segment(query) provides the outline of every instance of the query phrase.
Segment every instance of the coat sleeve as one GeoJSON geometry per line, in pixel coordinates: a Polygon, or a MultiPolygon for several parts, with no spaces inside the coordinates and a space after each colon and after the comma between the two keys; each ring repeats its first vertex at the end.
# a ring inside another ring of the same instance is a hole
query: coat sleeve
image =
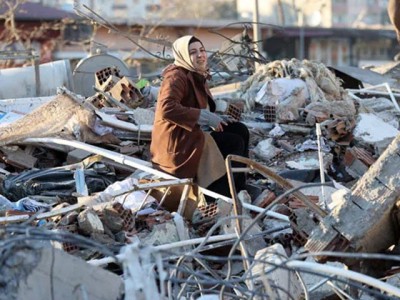
{"type": "Polygon", "coordinates": [[[170,74],[165,77],[162,84],[157,102],[157,108],[158,112],[162,118],[179,126],[191,132],[196,125],[200,114],[200,109],[183,104],[189,100],[185,98],[187,94],[186,92],[189,87],[188,80],[183,75],[174,73],[176,74],[170,74]]]}

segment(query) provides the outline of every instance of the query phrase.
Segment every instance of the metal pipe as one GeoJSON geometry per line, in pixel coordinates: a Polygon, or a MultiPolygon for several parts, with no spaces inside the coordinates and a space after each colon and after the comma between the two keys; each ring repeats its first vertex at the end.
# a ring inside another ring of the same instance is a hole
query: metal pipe
{"type": "MultiPolygon", "coordinates": [[[[316,123],[316,132],[317,136],[318,154],[320,171],[320,180],[322,184],[326,183],[325,182],[325,174],[323,158],[321,146],[321,142],[322,136],[321,127],[319,123],[316,123]]],[[[325,210],[326,210],[328,206],[327,207],[325,192],[324,186],[325,185],[321,185],[322,199],[322,204],[325,210]]]]}
{"type": "MultiPolygon", "coordinates": [[[[259,9],[258,0],[254,0],[253,20],[253,40],[255,41],[254,45],[256,58],[259,59],[259,54],[261,51],[262,47],[260,47],[261,31],[259,21],[259,9]]],[[[255,71],[259,70],[260,64],[257,60],[255,63],[255,71]]]]}
{"type": "Polygon", "coordinates": [[[383,93],[379,91],[371,91],[371,90],[382,87],[386,88],[387,92],[388,91],[386,95],[388,94],[395,107],[397,111],[400,111],[400,108],[395,98],[395,96],[400,96],[400,94],[393,93],[393,92],[390,86],[387,82],[385,82],[383,83],[378,85],[372,86],[357,90],[351,89],[347,90],[354,93],[360,93],[364,92],[371,93],[383,93]]]}
{"type": "MultiPolygon", "coordinates": [[[[267,178],[269,178],[276,182],[278,185],[287,190],[292,189],[293,185],[282,177],[266,167],[253,161],[248,158],[240,156],[234,155],[227,155],[232,160],[245,164],[252,169],[255,170],[267,178]]],[[[299,191],[295,191],[292,196],[294,196],[309,207],[321,217],[327,216],[327,212],[326,212],[317,205],[310,200],[306,195],[299,191]]],[[[243,205],[244,207],[244,202],[243,205]]]]}
{"type": "Polygon", "coordinates": [[[356,281],[363,283],[376,288],[389,294],[400,298],[400,289],[394,286],[381,281],[369,276],[349,270],[339,268],[331,266],[325,264],[321,264],[309,262],[299,261],[293,260],[295,261],[287,261],[281,265],[284,266],[295,269],[299,271],[307,271],[319,273],[324,273],[329,275],[333,275],[340,276],[356,281]]]}
{"type": "Polygon", "coordinates": [[[299,17],[299,23],[298,25],[300,30],[299,31],[299,60],[303,60],[305,55],[304,56],[305,50],[305,43],[304,38],[305,40],[304,33],[304,13],[302,8],[299,8],[299,13],[298,11],[299,17]]]}
{"type": "MultiPolygon", "coordinates": [[[[152,250],[157,251],[161,251],[170,250],[174,248],[184,247],[202,243],[206,238],[210,243],[213,242],[223,241],[231,239],[234,239],[238,236],[234,233],[231,234],[219,235],[209,237],[186,240],[181,241],[152,247],[152,250]]],[[[93,259],[86,262],[90,264],[96,266],[101,266],[109,263],[116,262],[115,257],[106,257],[101,259],[93,259]]],[[[124,254],[119,254],[115,256],[119,262],[126,258],[124,254]]]]}
{"type": "MultiPolygon", "coordinates": [[[[130,166],[165,179],[179,179],[171,175],[155,169],[151,167],[153,165],[149,162],[145,161],[125,155],[121,154],[95,146],[87,144],[77,141],[67,140],[59,138],[28,138],[21,141],[21,143],[51,143],[69,146],[87,151],[91,153],[97,154],[121,164],[130,166]]],[[[232,199],[201,187],[199,187],[200,191],[204,194],[212,197],[216,199],[220,199],[227,202],[232,203],[232,199]]],[[[289,222],[289,217],[269,210],[265,215],[285,221],[289,222]]],[[[247,209],[257,212],[264,212],[262,208],[246,203],[241,204],[247,209]]]]}

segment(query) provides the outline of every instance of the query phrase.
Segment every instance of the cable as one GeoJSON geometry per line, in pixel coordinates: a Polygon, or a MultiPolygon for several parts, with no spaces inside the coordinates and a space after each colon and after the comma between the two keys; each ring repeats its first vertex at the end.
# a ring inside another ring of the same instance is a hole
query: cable
{"type": "MultiPolygon", "coordinates": [[[[228,257],[232,255],[234,251],[239,244],[243,238],[249,231],[265,214],[271,207],[292,193],[304,188],[310,187],[319,186],[322,184],[320,183],[314,183],[310,184],[305,184],[288,190],[284,193],[278,197],[269,205],[265,208],[263,212],[259,213],[253,220],[243,231],[232,247],[230,253],[229,251],[228,257]]],[[[229,259],[228,262],[228,273],[225,280],[229,280],[231,273],[231,265],[229,259]]],[[[221,289],[220,297],[223,298],[224,290],[224,288],[221,289]]],[[[326,182],[325,185],[327,184],[326,182]]]]}

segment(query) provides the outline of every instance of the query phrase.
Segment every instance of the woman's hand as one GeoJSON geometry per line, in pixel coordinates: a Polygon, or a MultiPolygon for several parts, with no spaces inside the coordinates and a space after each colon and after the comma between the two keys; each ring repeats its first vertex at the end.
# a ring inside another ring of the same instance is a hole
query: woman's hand
{"type": "Polygon", "coordinates": [[[209,111],[210,110],[205,109],[201,109],[200,112],[200,116],[198,122],[199,125],[206,125],[210,127],[215,131],[223,131],[223,125],[227,126],[227,122],[222,118],[216,114],[209,111]]]}
{"type": "Polygon", "coordinates": [[[222,132],[223,130],[223,125],[227,125],[223,120],[221,123],[220,122],[216,128],[213,128],[214,131],[218,132],[222,132]]]}

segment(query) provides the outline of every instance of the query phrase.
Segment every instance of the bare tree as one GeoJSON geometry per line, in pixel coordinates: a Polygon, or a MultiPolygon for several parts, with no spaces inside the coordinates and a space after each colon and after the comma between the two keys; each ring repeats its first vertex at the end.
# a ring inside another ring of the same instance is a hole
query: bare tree
{"type": "MultiPolygon", "coordinates": [[[[23,51],[27,52],[34,46],[32,42],[37,42],[36,46],[41,46],[37,53],[40,57],[40,62],[47,62],[52,60],[52,54],[53,50],[67,43],[77,43],[84,47],[88,44],[89,37],[84,40],[80,40],[74,41],[66,40],[64,34],[66,29],[75,28],[79,29],[82,21],[75,20],[66,18],[61,20],[51,21],[43,21],[37,22],[35,27],[31,24],[28,25],[18,21],[16,18],[17,13],[23,10],[23,5],[28,0],[2,0],[0,3],[0,23],[4,24],[3,30],[0,30],[0,50],[5,51],[23,51]]],[[[0,67],[9,67],[25,63],[9,59],[10,60],[0,60],[0,67]]],[[[97,27],[89,25],[92,29],[97,27]]],[[[32,62],[28,59],[26,63],[32,62]]]]}
{"type": "MultiPolygon", "coordinates": [[[[232,0],[207,0],[191,2],[188,6],[188,2],[184,0],[168,0],[165,6],[172,8],[175,13],[172,18],[181,19],[237,19],[237,14],[236,1],[232,0]]],[[[164,17],[168,15],[172,9],[165,9],[163,12],[164,17]]]]}
{"type": "Polygon", "coordinates": [[[15,1],[2,1],[0,4],[0,11],[3,12],[0,16],[0,21],[4,22],[4,30],[0,34],[0,41],[2,41],[3,45],[7,46],[15,42],[23,40],[24,31],[18,28],[16,24],[15,18],[15,14],[18,8],[22,3],[26,2],[26,0],[17,0],[15,1]]]}

